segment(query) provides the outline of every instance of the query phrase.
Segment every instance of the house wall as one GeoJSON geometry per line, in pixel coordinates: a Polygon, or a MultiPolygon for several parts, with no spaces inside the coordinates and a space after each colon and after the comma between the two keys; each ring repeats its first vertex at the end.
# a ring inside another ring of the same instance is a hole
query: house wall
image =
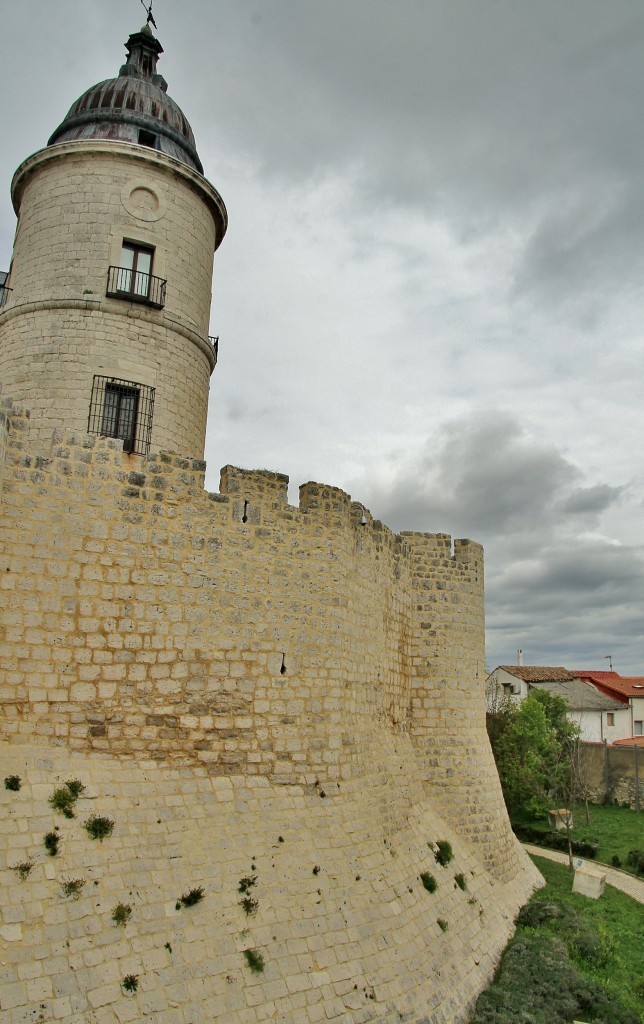
{"type": "Polygon", "coordinates": [[[508,697],[513,703],[519,703],[528,696],[528,685],[522,680],[501,668],[497,668],[488,676],[486,690],[488,711],[492,711],[496,703],[508,697]]]}
{"type": "Polygon", "coordinates": [[[608,725],[608,712],[596,710],[570,711],[567,716],[570,720],[579,726],[581,733],[581,739],[586,742],[612,743],[618,740],[630,737],[630,713],[628,707],[624,707],[611,713],[614,719],[614,725],[608,725]]]}
{"type": "Polygon", "coordinates": [[[631,697],[629,702],[632,727],[632,735],[644,735],[644,696],[640,697],[631,697]],[[641,727],[637,724],[641,722],[641,727]]]}

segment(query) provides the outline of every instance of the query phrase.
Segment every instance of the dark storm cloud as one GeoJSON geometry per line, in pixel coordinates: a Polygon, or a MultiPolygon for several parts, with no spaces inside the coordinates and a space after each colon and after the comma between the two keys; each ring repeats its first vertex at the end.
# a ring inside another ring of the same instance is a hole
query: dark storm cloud
{"type": "MultiPolygon", "coordinates": [[[[562,664],[572,668],[603,668],[606,652],[614,654],[616,670],[627,673],[630,665],[639,664],[642,633],[644,629],[644,555],[642,548],[614,545],[602,540],[571,537],[536,549],[527,545],[525,560],[502,568],[500,551],[496,571],[487,572],[487,597],[488,664],[513,663],[516,649],[523,649],[527,663],[562,664]]],[[[498,548],[492,544],[488,549],[488,567],[498,548]]]]}
{"type": "Polygon", "coordinates": [[[604,484],[591,487],[576,489],[561,505],[562,511],[572,515],[587,514],[598,514],[605,511],[618,500],[624,491],[624,487],[612,487],[604,484]]]}
{"type": "Polygon", "coordinates": [[[554,447],[531,435],[511,416],[490,410],[446,425],[427,443],[420,463],[401,470],[390,493],[377,495],[378,506],[387,522],[413,521],[409,528],[444,530],[449,526],[450,531],[484,538],[527,531],[551,519],[558,501],[563,500],[580,476],[580,471],[563,457],[554,447]],[[403,496],[398,508],[396,495],[403,496]]]}

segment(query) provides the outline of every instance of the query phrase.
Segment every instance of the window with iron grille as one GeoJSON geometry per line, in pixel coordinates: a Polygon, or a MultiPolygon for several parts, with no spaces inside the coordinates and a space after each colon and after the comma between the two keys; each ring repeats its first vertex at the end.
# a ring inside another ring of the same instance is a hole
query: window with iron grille
{"type": "Polygon", "coordinates": [[[94,434],[123,440],[123,450],[129,453],[147,454],[150,447],[155,389],[142,384],[112,377],[94,376],[88,421],[88,432],[94,434]]]}

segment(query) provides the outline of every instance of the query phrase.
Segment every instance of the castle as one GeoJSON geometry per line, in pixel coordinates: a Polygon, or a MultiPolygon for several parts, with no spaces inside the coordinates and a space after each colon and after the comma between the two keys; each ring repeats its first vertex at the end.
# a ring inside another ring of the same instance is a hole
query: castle
{"type": "Polygon", "coordinates": [[[19,789],[3,788],[1,947],[5,983],[0,1006],[9,1024],[51,1020],[103,1024],[152,1018],[156,1024],[295,1022],[447,1024],[466,1020],[513,928],[513,916],[540,879],[511,834],[485,730],[483,556],[480,545],[441,534],[393,533],[341,489],[309,481],[300,488],[299,507],[288,505],[286,476],[225,466],[218,493],[205,492],[203,458],[209,381],[217,360],[217,340],[208,336],[213,256],[227,229],[225,203],[204,176],[191,128],[156,68],[162,47],[147,26],[131,36],[119,75],[84,92],[44,147],[19,166],[11,188],[18,221],[12,267],[0,287],[0,651],[0,720],[2,777],[19,779],[19,789]],[[73,820],[54,813],[51,792],[73,778],[83,783],[73,820]],[[82,825],[91,815],[109,817],[114,833],[97,843],[82,825]],[[49,856],[42,837],[53,829],[61,839],[58,856],[49,856]],[[436,863],[437,841],[450,842],[454,860],[436,863]],[[127,924],[116,926],[112,909],[121,904],[132,911],[127,924]],[[179,895],[202,890],[198,905],[184,906],[179,895]],[[81,882],[71,899],[62,883],[81,882]]]}

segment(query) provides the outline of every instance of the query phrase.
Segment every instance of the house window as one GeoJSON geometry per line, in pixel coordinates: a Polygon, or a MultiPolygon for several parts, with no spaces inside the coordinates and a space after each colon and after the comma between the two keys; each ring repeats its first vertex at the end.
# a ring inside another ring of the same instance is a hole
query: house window
{"type": "Polygon", "coordinates": [[[88,432],[94,434],[123,440],[123,450],[129,453],[147,454],[150,446],[155,389],[138,383],[111,377],[94,376],[88,422],[88,432]]]}
{"type": "Polygon", "coordinates": [[[154,249],[124,242],[121,249],[120,270],[118,285],[120,291],[128,292],[139,297],[147,298],[149,294],[152,264],[154,249]]]}
{"type": "Polygon", "coordinates": [[[644,735],[644,721],[640,720],[634,720],[634,736],[640,736],[644,735]]]}
{"type": "Polygon", "coordinates": [[[166,281],[151,274],[155,249],[134,242],[124,241],[121,250],[119,267],[111,266],[108,272],[107,296],[145,303],[161,309],[165,304],[166,281]]]}
{"type": "Polygon", "coordinates": [[[615,717],[614,713],[610,712],[607,712],[607,726],[614,726],[615,724],[615,717]]]}

